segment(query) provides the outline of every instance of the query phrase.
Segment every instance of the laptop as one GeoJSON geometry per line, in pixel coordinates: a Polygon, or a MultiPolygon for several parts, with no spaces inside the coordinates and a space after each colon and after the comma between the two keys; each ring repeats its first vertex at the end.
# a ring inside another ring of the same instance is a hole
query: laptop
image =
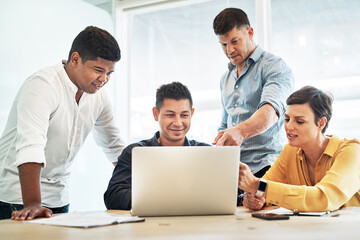
{"type": "Polygon", "coordinates": [[[240,153],[239,146],[226,146],[220,147],[208,146],[186,147],[137,147],[132,150],[132,207],[131,214],[135,216],[165,216],[206,215],[235,214],[237,202],[238,178],[240,153]]]}

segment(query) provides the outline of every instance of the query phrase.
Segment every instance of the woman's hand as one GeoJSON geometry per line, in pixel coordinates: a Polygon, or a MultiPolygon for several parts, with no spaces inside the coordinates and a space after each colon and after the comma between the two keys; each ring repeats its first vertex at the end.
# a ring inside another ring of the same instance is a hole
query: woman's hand
{"type": "Polygon", "coordinates": [[[250,193],[246,193],[243,199],[243,205],[247,208],[251,209],[252,210],[258,210],[262,209],[265,204],[265,199],[264,197],[260,197],[256,196],[255,195],[250,193]]]}
{"type": "Polygon", "coordinates": [[[255,194],[257,191],[260,179],[254,176],[251,172],[250,168],[245,164],[240,162],[239,169],[239,176],[238,187],[244,191],[245,192],[255,194]]]}

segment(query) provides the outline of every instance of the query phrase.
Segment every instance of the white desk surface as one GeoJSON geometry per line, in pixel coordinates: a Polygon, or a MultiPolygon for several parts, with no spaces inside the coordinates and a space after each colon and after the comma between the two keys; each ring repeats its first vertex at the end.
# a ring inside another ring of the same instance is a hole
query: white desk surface
{"type": "MultiPolygon", "coordinates": [[[[198,240],[207,239],[307,239],[335,239],[339,240],[352,239],[360,239],[360,214],[356,215],[342,214],[336,217],[314,217],[292,216],[287,220],[269,221],[250,217],[252,212],[240,206],[235,215],[207,216],[161,217],[147,217],[145,222],[130,223],[98,227],[86,229],[32,224],[24,224],[23,222],[8,220],[0,220],[0,240],[22,240],[26,239],[43,240],[51,240],[64,239],[75,240],[84,239],[88,240],[127,239],[194,239],[198,240]]],[[[127,211],[117,211],[113,210],[109,212],[120,213],[130,213],[127,211]]]]}

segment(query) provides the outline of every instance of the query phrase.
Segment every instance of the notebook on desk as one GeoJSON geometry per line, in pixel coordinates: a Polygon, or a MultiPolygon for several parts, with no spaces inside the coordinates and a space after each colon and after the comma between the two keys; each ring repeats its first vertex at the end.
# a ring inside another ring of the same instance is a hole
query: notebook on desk
{"type": "Polygon", "coordinates": [[[137,147],[132,150],[132,215],[141,216],[164,216],[187,215],[205,215],[234,214],[236,209],[240,152],[240,147],[224,147],[200,146],[198,147],[137,147]]]}

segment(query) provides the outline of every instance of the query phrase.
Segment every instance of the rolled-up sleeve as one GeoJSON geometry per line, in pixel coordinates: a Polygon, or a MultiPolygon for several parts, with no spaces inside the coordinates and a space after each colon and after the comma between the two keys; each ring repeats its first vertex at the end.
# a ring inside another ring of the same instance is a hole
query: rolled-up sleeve
{"type": "Polygon", "coordinates": [[[17,126],[16,149],[17,155],[15,165],[17,166],[29,162],[33,162],[42,164],[45,166],[46,162],[44,149],[47,141],[47,134],[49,123],[49,119],[52,112],[56,107],[56,100],[57,96],[55,92],[52,88],[46,81],[39,77],[40,78],[34,78],[25,83],[19,93],[18,100],[15,104],[17,104],[17,126]]]}
{"type": "Polygon", "coordinates": [[[292,93],[294,82],[294,77],[291,70],[285,63],[282,59],[273,59],[272,61],[266,62],[263,72],[267,74],[263,76],[265,83],[262,91],[261,98],[258,109],[262,107],[263,105],[268,104],[272,105],[279,117],[280,116],[284,115],[286,108],[286,100],[288,96],[292,93]]]}

